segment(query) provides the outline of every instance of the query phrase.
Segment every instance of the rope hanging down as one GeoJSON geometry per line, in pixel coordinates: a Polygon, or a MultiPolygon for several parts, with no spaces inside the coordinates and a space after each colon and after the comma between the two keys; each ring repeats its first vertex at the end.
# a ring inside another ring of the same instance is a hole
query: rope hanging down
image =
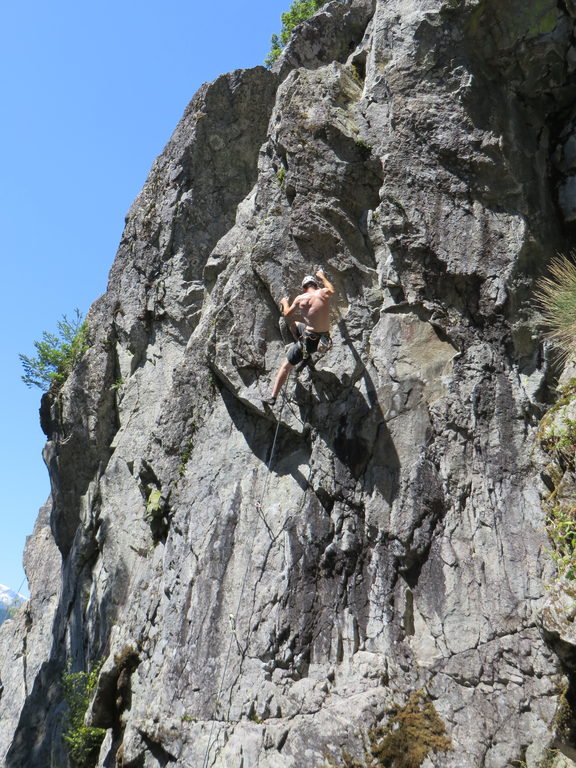
{"type": "MultiPolygon", "coordinates": [[[[238,615],[242,602],[251,562],[253,547],[257,531],[257,527],[253,525],[253,533],[251,539],[238,601],[236,611],[237,612],[229,617],[231,626],[230,637],[224,665],[217,693],[215,711],[220,705],[220,698],[223,690],[233,642],[236,637],[236,616],[238,615]]],[[[261,498],[262,501],[266,498],[276,443],[279,431],[282,415],[286,401],[286,381],[283,386],[282,391],[283,398],[280,410],[277,418],[277,422],[267,467],[266,478],[261,498]]],[[[213,745],[213,735],[215,720],[213,717],[212,721],[205,753],[201,768],[208,768],[208,763],[210,751],[213,745]]],[[[262,510],[262,502],[257,500],[255,504],[256,508],[260,515],[262,510]]]]}

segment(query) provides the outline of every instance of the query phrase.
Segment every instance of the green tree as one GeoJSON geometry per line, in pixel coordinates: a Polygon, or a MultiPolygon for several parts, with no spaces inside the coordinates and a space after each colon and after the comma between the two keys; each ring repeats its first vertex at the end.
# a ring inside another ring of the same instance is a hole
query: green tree
{"type": "Polygon", "coordinates": [[[264,63],[269,68],[273,65],[276,60],[289,40],[293,30],[296,26],[309,18],[326,3],[326,0],[294,0],[288,11],[282,14],[281,18],[282,24],[280,35],[274,34],[271,39],[271,49],[264,63]]]}
{"type": "Polygon", "coordinates": [[[72,673],[69,669],[62,675],[62,684],[64,697],[68,706],[68,712],[67,727],[63,735],[71,762],[74,768],[87,768],[93,765],[101,744],[106,733],[105,729],[85,725],[84,720],[90,701],[95,692],[101,663],[88,673],[83,671],[72,673]]]}
{"type": "Polygon", "coordinates": [[[560,355],[565,358],[576,356],[576,265],[573,253],[571,258],[564,256],[558,256],[550,262],[549,275],[540,279],[537,284],[536,299],[542,311],[545,324],[549,327],[548,336],[557,343],[560,355]]]}
{"type": "Polygon", "coordinates": [[[37,352],[37,357],[30,357],[20,354],[19,358],[24,368],[23,382],[29,387],[36,386],[47,392],[53,385],[61,385],[66,379],[71,370],[79,361],[88,348],[88,328],[80,311],[76,308],[74,316],[71,320],[65,314],[58,324],[58,334],[53,334],[43,331],[42,340],[33,342],[37,352]]]}

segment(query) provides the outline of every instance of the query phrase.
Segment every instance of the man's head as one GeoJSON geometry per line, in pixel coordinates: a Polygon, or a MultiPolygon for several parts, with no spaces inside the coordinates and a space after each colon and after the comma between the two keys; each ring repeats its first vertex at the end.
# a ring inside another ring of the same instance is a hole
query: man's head
{"type": "Polygon", "coordinates": [[[306,275],[303,280],[301,285],[302,289],[306,290],[307,288],[311,287],[315,289],[321,288],[318,279],[312,275],[306,275]]]}

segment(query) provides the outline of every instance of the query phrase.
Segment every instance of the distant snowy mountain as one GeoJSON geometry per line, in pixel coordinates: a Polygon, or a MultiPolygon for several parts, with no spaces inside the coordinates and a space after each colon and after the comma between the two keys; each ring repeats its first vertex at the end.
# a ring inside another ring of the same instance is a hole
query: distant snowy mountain
{"type": "Polygon", "coordinates": [[[1,584],[0,585],[0,624],[8,618],[9,618],[12,610],[20,604],[26,602],[26,598],[13,590],[1,584]]]}

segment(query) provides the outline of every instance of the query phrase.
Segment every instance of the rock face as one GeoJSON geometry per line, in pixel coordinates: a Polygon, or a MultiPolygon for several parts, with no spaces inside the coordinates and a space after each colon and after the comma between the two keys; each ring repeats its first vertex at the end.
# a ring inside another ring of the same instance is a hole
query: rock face
{"type": "Polygon", "coordinates": [[[0,629],[1,751],[6,768],[64,765],[62,671],[103,666],[87,722],[107,730],[95,765],[143,768],[166,766],[320,767],[349,753],[362,762],[369,731],[417,694],[433,702],[453,749],[428,754],[426,766],[504,768],[520,761],[534,768],[546,757],[567,677],[558,657],[543,635],[539,618],[555,569],[548,552],[533,436],[551,375],[536,333],[530,288],[554,251],[569,246],[576,203],[572,200],[576,49],[572,45],[576,8],[547,0],[357,0],[329,3],[297,30],[273,72],[260,68],[225,75],[198,91],[130,212],[107,292],[89,311],[92,346],[59,393],[45,396],[41,413],[53,491],[27,551],[32,597],[28,613],[0,629]],[[332,347],[314,366],[291,378],[273,413],[261,401],[284,354],[276,305],[319,263],[336,286],[332,347]]]}

